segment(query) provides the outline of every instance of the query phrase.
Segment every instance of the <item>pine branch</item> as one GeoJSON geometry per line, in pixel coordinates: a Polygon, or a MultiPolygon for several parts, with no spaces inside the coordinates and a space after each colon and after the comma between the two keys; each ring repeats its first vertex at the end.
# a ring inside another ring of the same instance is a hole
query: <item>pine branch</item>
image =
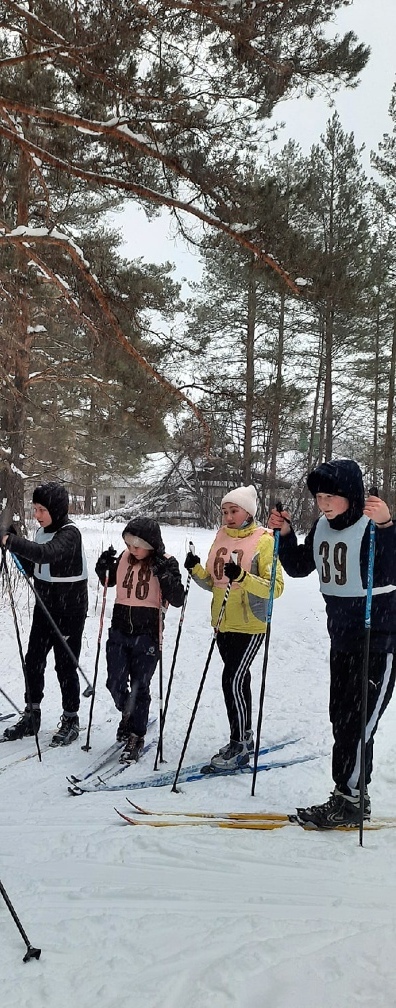
{"type": "Polygon", "coordinates": [[[96,303],[103,312],[109,323],[115,338],[123,347],[151,377],[181,402],[187,404],[194,413],[205,431],[208,451],[210,442],[210,430],[205,419],[197,406],[174,385],[154,368],[136,349],[127,339],[102,290],[98,281],[90,271],[89,266],[79,250],[69,239],[54,233],[42,234],[43,229],[38,229],[40,234],[34,234],[34,230],[27,228],[17,228],[18,233],[0,234],[0,244],[9,244],[26,247],[31,244],[48,245],[54,245],[63,249],[77,267],[86,284],[90,289],[96,303]]]}

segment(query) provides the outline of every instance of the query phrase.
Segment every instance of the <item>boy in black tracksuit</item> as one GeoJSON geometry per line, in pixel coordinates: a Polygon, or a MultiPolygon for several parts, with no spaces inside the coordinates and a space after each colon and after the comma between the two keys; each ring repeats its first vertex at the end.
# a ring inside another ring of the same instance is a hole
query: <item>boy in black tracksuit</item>
{"type": "MultiPolygon", "coordinates": [[[[368,681],[365,759],[365,782],[370,783],[373,760],[373,740],[379,721],[391,698],[395,682],[396,664],[396,527],[386,503],[374,495],[369,496],[365,506],[361,468],[352,460],[335,460],[319,465],[308,477],[307,484],[322,513],[300,546],[286,512],[271,511],[269,526],[280,531],[279,558],[286,572],[293,577],[304,577],[317,568],[326,607],[328,630],[331,642],[330,661],[330,714],[334,739],[332,769],[335,789],[329,800],[322,805],[297,810],[299,821],[321,828],[335,828],[341,825],[357,825],[359,821],[359,799],[362,675],[365,628],[370,518],[375,524],[375,554],[368,681]]],[[[370,819],[370,799],[366,791],[363,817],[370,819]]]]}
{"type": "MultiPolygon", "coordinates": [[[[40,525],[34,542],[12,533],[3,536],[1,544],[17,555],[28,575],[34,574],[34,586],[78,662],[84,625],[88,607],[87,568],[80,532],[68,516],[69,497],[65,486],[55,482],[49,482],[36,488],[33,493],[34,514],[40,525]]],[[[41,716],[40,707],[44,692],[44,675],[48,653],[53,649],[56,671],[62,695],[63,712],[58,730],[52,740],[52,745],[67,745],[78,738],[80,690],[77,668],[49,621],[40,604],[36,600],[25,663],[29,694],[25,692],[26,708],[19,722],[5,731],[3,738],[10,741],[34,734],[40,728],[41,716]]]]}

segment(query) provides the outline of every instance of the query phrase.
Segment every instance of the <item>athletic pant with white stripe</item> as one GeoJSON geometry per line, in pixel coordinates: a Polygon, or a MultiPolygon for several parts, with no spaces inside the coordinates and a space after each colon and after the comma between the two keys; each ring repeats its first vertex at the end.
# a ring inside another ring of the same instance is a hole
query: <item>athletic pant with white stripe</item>
{"type": "Polygon", "coordinates": [[[251,729],[251,719],[252,711],[250,666],[258,651],[264,639],[264,634],[251,634],[232,632],[218,632],[216,641],[224,666],[222,677],[222,685],[225,703],[230,726],[230,739],[237,741],[243,741],[245,732],[251,729]]]}
{"type": "MultiPolygon", "coordinates": [[[[337,788],[344,793],[353,792],[359,788],[361,737],[361,711],[363,652],[349,653],[337,651],[332,648],[330,654],[331,681],[330,686],[330,704],[329,709],[333,730],[334,743],[332,757],[332,775],[337,788]]],[[[373,740],[379,721],[391,698],[395,682],[396,666],[396,657],[393,653],[377,652],[370,652],[368,678],[368,694],[366,728],[365,765],[365,783],[370,783],[373,763],[373,740]]]]}

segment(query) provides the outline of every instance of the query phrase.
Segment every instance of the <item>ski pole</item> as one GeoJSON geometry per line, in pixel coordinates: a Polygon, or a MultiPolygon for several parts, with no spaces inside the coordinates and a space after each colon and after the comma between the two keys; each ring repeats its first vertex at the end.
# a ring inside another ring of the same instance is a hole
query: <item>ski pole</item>
{"type": "MultiPolygon", "coordinates": [[[[371,613],[374,571],[375,547],[375,522],[370,519],[369,528],[369,543],[366,602],[365,613],[365,628],[362,673],[361,714],[360,763],[359,786],[359,845],[363,847],[364,800],[365,794],[365,767],[367,710],[369,667],[371,624],[371,613]]],[[[378,489],[374,487],[369,490],[369,494],[378,496],[378,489]]]]}
{"type": "MultiPolygon", "coordinates": [[[[175,666],[183,624],[183,623],[192,576],[190,571],[187,578],[184,601],[181,611],[176,639],[169,676],[162,718],[162,722],[160,725],[160,732],[153,771],[156,771],[158,767],[158,759],[163,763],[162,745],[162,741],[165,722],[173,680],[175,666]]],[[[189,541],[189,551],[195,553],[195,548],[193,543],[189,541]]]]}
{"type": "Polygon", "coordinates": [[[0,882],[0,892],[8,908],[27,947],[27,952],[23,958],[23,962],[26,962],[32,958],[39,959],[41,954],[41,949],[33,947],[30,942],[9,897],[1,881],[0,882]]]}
{"type": "MultiPolygon", "coordinates": [[[[96,615],[97,608],[99,596],[99,595],[100,580],[98,576],[97,583],[96,595],[94,611],[95,615],[96,615]]],[[[102,533],[101,550],[101,554],[103,553],[104,541],[104,523],[105,521],[103,517],[102,528],[102,533]]]]}
{"type": "Polygon", "coordinates": [[[4,690],[0,687],[0,692],[3,696],[14,709],[18,714],[22,715],[22,712],[11,699],[4,690]]]}
{"type": "Polygon", "coordinates": [[[87,733],[85,745],[81,746],[81,750],[88,752],[91,748],[89,743],[95,697],[96,685],[98,673],[100,651],[101,649],[101,641],[103,630],[106,601],[109,576],[109,571],[106,571],[105,581],[103,591],[102,603],[100,617],[96,655],[92,688],[92,694],[89,715],[87,733]]]}
{"type": "Polygon", "coordinates": [[[26,666],[21,641],[16,611],[7,561],[5,547],[2,547],[2,558],[3,566],[6,578],[11,607],[19,652],[25,684],[25,689],[27,701],[27,705],[29,709],[38,756],[40,763],[42,759],[32,702],[31,697],[30,686],[28,680],[26,666]]]}
{"type": "Polygon", "coordinates": [[[212,639],[207,658],[202,675],[194,705],[183,746],[178,766],[171,790],[173,792],[177,792],[177,783],[186,750],[195,718],[203,688],[220,626],[225,610],[232,585],[230,580],[227,585],[222,603],[214,630],[212,639]]]}
{"type": "Polygon", "coordinates": [[[18,570],[22,575],[34,594],[38,602],[45,614],[52,628],[62,643],[69,656],[73,661],[81,676],[87,684],[86,688],[83,692],[83,697],[90,697],[93,692],[93,688],[72,651],[67,641],[59,629],[36,589],[33,583],[26,573],[17,556],[11,552],[11,556],[18,570]]]}
{"type": "Polygon", "coordinates": [[[163,751],[162,747],[163,727],[163,621],[162,598],[160,594],[159,621],[159,736],[158,747],[160,754],[160,759],[163,763],[163,751]]]}
{"type": "MultiPolygon", "coordinates": [[[[266,622],[266,630],[260,693],[256,737],[251,795],[254,796],[260,745],[260,741],[262,721],[267,669],[271,628],[272,612],[274,597],[276,574],[279,546],[279,540],[280,534],[278,529],[274,534],[273,554],[270,579],[270,584],[266,622]]],[[[282,512],[282,501],[276,502],[276,510],[282,512]]]]}

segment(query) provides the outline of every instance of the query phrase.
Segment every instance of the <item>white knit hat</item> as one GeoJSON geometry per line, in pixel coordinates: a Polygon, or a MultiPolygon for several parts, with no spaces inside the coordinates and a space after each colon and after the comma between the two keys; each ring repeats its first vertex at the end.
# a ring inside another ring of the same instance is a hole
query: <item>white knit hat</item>
{"type": "Polygon", "coordinates": [[[221,502],[221,506],[224,504],[234,504],[244,509],[247,513],[253,517],[256,515],[258,505],[256,489],[253,485],[248,486],[240,486],[232,490],[224,496],[221,502]]]}

